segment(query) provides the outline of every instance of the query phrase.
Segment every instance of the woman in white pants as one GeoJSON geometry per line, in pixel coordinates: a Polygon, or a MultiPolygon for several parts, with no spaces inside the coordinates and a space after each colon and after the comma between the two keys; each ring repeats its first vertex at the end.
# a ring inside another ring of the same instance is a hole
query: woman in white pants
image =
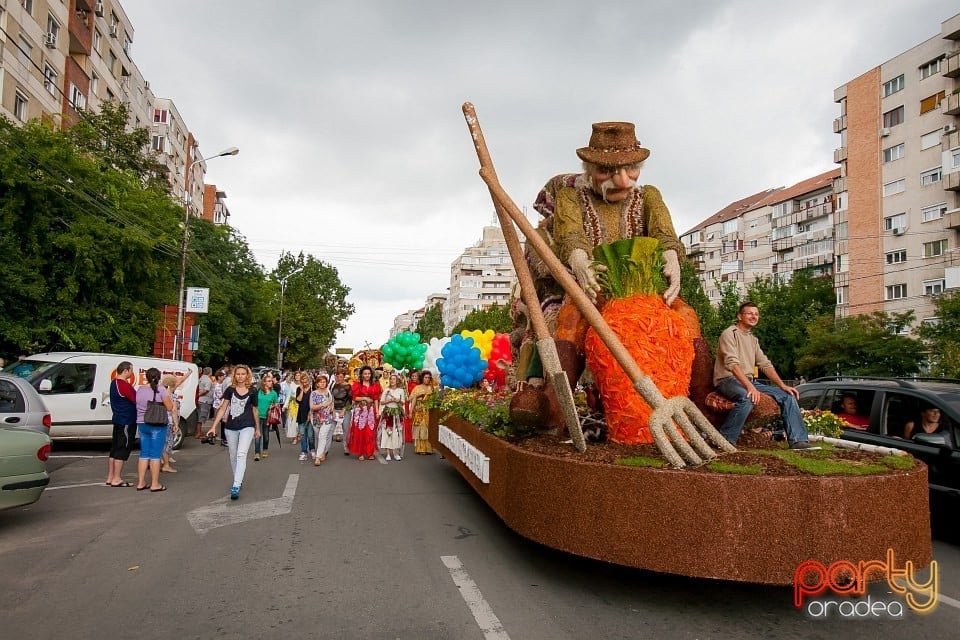
{"type": "Polygon", "coordinates": [[[378,447],[386,453],[385,461],[390,461],[393,457],[399,462],[402,458],[402,451],[404,444],[404,431],[403,424],[405,415],[404,404],[407,400],[406,391],[400,384],[400,376],[395,372],[391,372],[389,376],[389,386],[383,390],[380,399],[381,414],[378,429],[378,447]]]}
{"type": "Polygon", "coordinates": [[[231,385],[224,391],[221,405],[216,414],[213,425],[206,435],[213,436],[216,432],[216,426],[225,414],[227,419],[224,429],[229,449],[229,456],[233,478],[230,494],[231,499],[235,500],[239,498],[239,492],[243,482],[249,450],[255,438],[259,438],[261,433],[257,405],[258,389],[250,386],[253,378],[250,368],[245,365],[236,365],[231,385]]]}
{"type": "Polygon", "coordinates": [[[318,466],[326,459],[326,455],[331,447],[334,427],[333,398],[328,386],[328,379],[326,375],[322,374],[317,377],[314,390],[310,395],[311,418],[313,423],[316,435],[316,453],[313,465],[318,466]]]}

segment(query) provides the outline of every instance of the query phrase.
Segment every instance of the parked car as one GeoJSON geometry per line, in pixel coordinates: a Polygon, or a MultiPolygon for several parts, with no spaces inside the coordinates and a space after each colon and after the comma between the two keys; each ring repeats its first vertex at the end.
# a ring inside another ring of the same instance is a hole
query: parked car
{"type": "Polygon", "coordinates": [[[851,394],[855,397],[859,415],[869,419],[866,427],[851,426],[843,429],[841,439],[904,450],[927,464],[931,493],[960,498],[960,381],[943,379],[847,377],[824,377],[799,385],[801,408],[828,410],[842,416],[841,403],[844,395],[851,394]],[[913,433],[910,438],[905,438],[905,427],[908,422],[919,424],[921,409],[928,406],[938,408],[941,414],[940,430],[935,433],[913,433]]]}
{"type": "Polygon", "coordinates": [[[31,504],[37,501],[50,480],[46,466],[51,446],[50,436],[27,429],[2,427],[0,431],[0,511],[31,504]]]}
{"type": "Polygon", "coordinates": [[[193,433],[197,418],[196,392],[199,378],[196,364],[164,359],[114,354],[78,352],[52,352],[33,355],[8,365],[3,371],[25,379],[41,395],[51,415],[52,423],[49,436],[54,440],[81,440],[85,439],[110,440],[112,436],[112,412],[110,406],[110,384],[116,374],[116,366],[125,359],[133,364],[135,377],[134,388],[146,383],[146,371],[152,367],[158,368],[162,375],[170,374],[181,376],[192,373],[176,392],[180,402],[180,435],[173,445],[178,448],[182,442],[182,433],[193,433]]]}
{"type": "Polygon", "coordinates": [[[32,430],[45,435],[49,435],[51,424],[51,415],[40,395],[29,382],[17,376],[7,373],[0,372],[0,427],[32,430]]]}

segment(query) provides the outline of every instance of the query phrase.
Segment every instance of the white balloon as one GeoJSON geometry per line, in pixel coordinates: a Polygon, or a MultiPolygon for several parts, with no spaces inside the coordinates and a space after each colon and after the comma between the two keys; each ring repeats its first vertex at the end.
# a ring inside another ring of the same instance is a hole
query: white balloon
{"type": "Polygon", "coordinates": [[[429,370],[436,381],[440,382],[441,375],[439,369],[436,364],[436,360],[442,357],[441,350],[452,339],[449,336],[441,338],[432,338],[429,343],[425,352],[422,370],[429,370]]]}

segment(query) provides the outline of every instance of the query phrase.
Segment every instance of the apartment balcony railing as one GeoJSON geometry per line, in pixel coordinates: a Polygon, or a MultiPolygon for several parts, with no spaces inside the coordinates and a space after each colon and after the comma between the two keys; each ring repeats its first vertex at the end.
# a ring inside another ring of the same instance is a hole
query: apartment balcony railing
{"type": "Polygon", "coordinates": [[[847,191],[847,176],[840,176],[835,178],[833,182],[833,187],[834,193],[839,193],[847,191]]]}
{"type": "Polygon", "coordinates": [[[953,130],[952,132],[943,135],[941,141],[941,148],[944,153],[956,147],[960,146],[960,130],[953,130]]]}
{"type": "Polygon", "coordinates": [[[839,164],[847,159],[847,147],[842,147],[834,150],[834,163],[839,164]]]}
{"type": "Polygon", "coordinates": [[[960,229],[960,208],[956,208],[945,212],[943,220],[944,220],[944,227],[952,229],[960,229]]]}
{"type": "Polygon", "coordinates": [[[960,93],[953,93],[946,96],[941,102],[941,107],[943,115],[955,116],[960,115],[960,93]]]}
{"type": "Polygon", "coordinates": [[[944,69],[942,75],[946,77],[955,78],[960,77],[960,50],[953,52],[947,56],[944,62],[944,69]]]}
{"type": "Polygon", "coordinates": [[[772,221],[774,228],[779,228],[786,227],[830,214],[834,212],[834,206],[832,201],[827,201],[815,206],[801,209],[796,209],[790,214],[778,217],[772,221]]]}
{"type": "Polygon", "coordinates": [[[833,121],[833,129],[834,133],[840,133],[842,130],[847,129],[847,115],[844,115],[837,118],[833,121]]]}
{"type": "Polygon", "coordinates": [[[956,172],[949,173],[942,176],[942,184],[944,190],[953,191],[960,191],[960,172],[954,171],[956,172]]]}

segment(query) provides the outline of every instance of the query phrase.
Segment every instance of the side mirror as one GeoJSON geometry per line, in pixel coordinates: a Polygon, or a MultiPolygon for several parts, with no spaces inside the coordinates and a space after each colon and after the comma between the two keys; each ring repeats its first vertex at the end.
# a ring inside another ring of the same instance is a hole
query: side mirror
{"type": "Polygon", "coordinates": [[[919,444],[936,447],[942,447],[946,445],[946,432],[930,433],[921,432],[912,436],[913,441],[919,444]]]}
{"type": "Polygon", "coordinates": [[[51,392],[52,388],[52,381],[49,379],[42,379],[40,383],[38,390],[41,393],[47,393],[51,392]]]}

